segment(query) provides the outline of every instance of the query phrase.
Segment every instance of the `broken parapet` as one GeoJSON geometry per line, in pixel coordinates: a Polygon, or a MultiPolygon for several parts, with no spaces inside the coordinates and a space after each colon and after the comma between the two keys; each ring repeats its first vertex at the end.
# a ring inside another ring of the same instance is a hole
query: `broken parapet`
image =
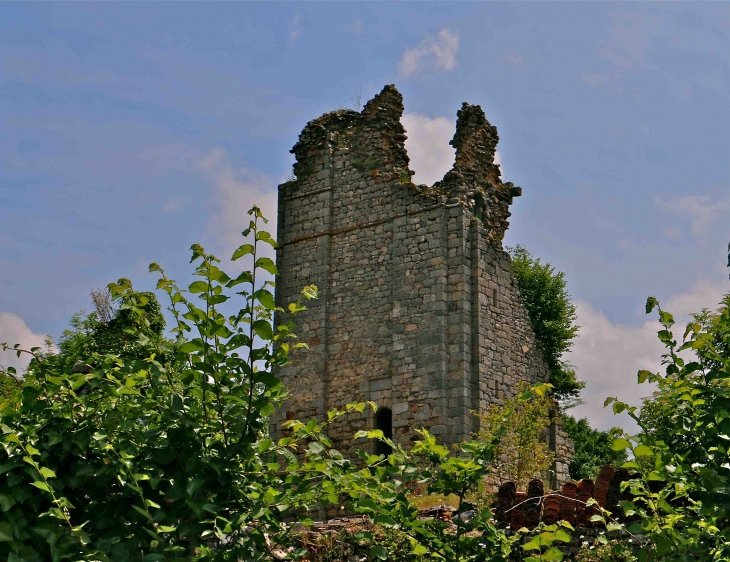
{"type": "Polygon", "coordinates": [[[441,181],[431,186],[412,184],[411,177],[415,172],[409,169],[409,158],[405,148],[406,132],[400,120],[404,109],[402,95],[390,84],[365,105],[362,112],[344,109],[328,113],[308,123],[291,151],[295,156],[294,172],[296,180],[285,185],[287,195],[293,195],[312,178],[324,180],[328,186],[326,168],[337,151],[347,150],[350,162],[358,171],[370,173],[376,180],[398,178],[400,182],[423,195],[448,203],[458,203],[469,209],[475,218],[483,222],[492,241],[501,241],[508,226],[509,208],[514,197],[521,195],[521,189],[510,182],[502,183],[499,165],[494,162],[497,143],[499,139],[496,128],[488,122],[480,106],[465,103],[458,112],[455,135],[450,143],[456,150],[454,166],[441,181]]]}
{"type": "Polygon", "coordinates": [[[489,231],[492,241],[501,241],[508,226],[509,208],[514,197],[521,195],[521,188],[515,186],[510,182],[503,184],[499,165],[494,163],[496,148],[499,138],[496,127],[490,124],[480,106],[469,104],[465,102],[457,113],[456,133],[450,143],[456,150],[454,167],[445,176],[440,185],[445,191],[462,198],[472,211],[474,215],[482,220],[489,231]]]}
{"type": "Polygon", "coordinates": [[[322,173],[336,152],[347,152],[349,163],[360,172],[371,172],[376,181],[382,173],[387,177],[395,173],[408,173],[409,159],[405,149],[406,134],[400,119],[404,110],[402,96],[393,85],[386,87],[363,107],[362,112],[344,109],[328,113],[308,123],[291,151],[295,156],[294,172],[296,180],[286,192],[290,195],[296,193],[302,182],[306,183],[319,173],[319,179],[326,179],[322,173]]]}

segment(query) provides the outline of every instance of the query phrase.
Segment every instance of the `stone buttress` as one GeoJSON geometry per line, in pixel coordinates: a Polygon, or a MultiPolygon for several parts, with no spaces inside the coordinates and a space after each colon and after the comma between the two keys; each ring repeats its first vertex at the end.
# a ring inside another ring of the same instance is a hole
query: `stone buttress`
{"type": "MultiPolygon", "coordinates": [[[[453,168],[435,186],[413,185],[405,146],[406,132],[400,121],[404,106],[400,92],[388,85],[359,112],[341,109],[308,122],[293,149],[295,180],[279,185],[277,249],[277,304],[282,307],[296,300],[303,286],[315,283],[320,290],[319,299],[306,302],[308,310],[297,317],[296,333],[310,348],[292,352],[292,363],[278,372],[292,396],[272,419],[272,434],[279,435],[283,419],[325,418],[327,411],[354,402],[371,400],[390,410],[393,440],[408,446],[417,428],[426,428],[446,444],[458,443],[477,430],[478,419],[470,413],[514,394],[519,381],[548,381],[549,370],[538,347],[502,242],[513,197],[521,195],[521,188],[502,182],[499,165],[493,163],[499,135],[479,107],[464,103],[457,115],[456,131],[451,143],[457,151],[453,168]]],[[[370,411],[330,427],[328,434],[344,453],[367,444],[352,442],[356,430],[374,428],[375,420],[370,411]]],[[[549,439],[554,449],[563,451],[554,468],[559,482],[567,479],[566,446],[563,428],[552,426],[549,439]]]]}

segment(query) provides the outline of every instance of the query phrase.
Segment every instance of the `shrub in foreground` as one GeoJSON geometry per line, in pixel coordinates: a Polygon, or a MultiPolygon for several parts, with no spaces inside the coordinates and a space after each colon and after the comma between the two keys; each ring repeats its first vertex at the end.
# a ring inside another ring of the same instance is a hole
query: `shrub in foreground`
{"type": "MultiPolygon", "coordinates": [[[[168,298],[174,322],[172,342],[160,336],[159,314],[149,294],[138,292],[124,279],[108,286],[126,326],[116,337],[108,323],[93,347],[76,346],[57,355],[3,345],[34,357],[25,380],[8,368],[20,395],[0,408],[0,558],[15,562],[70,560],[155,561],[298,559],[308,552],[292,544],[289,521],[296,517],[305,525],[312,523],[305,513],[319,505],[347,501],[351,510],[368,515],[373,523],[405,539],[412,556],[447,560],[505,560],[512,541],[492,525],[488,508],[478,510],[468,522],[460,521],[455,531],[442,521],[421,521],[407,494],[415,484],[433,494],[455,495],[461,501],[488,473],[503,429],[496,426],[491,440],[465,443],[452,453],[425,430],[409,452],[389,441],[380,431],[362,432],[356,437],[385,440],[393,452],[386,457],[361,453],[357,463],[343,457],[326,437],[327,425],[342,416],[361,413],[375,404],[350,404],[328,413],[327,420],[289,421],[290,436],[274,441],[268,434],[268,418],[287,393],[273,371],[288,361],[289,350],[295,346],[292,321],[274,328],[271,320],[276,309],[271,281],[262,281],[262,274],[277,274],[274,262],[260,253],[260,246],[276,242],[260,227],[263,217],[254,206],[250,225],[243,233],[249,240],[237,249],[232,260],[250,259],[253,267],[234,276],[222,271],[219,260],[198,245],[191,247],[196,279],[183,290],[155,263],[149,268],[160,276],[157,289],[168,298]],[[241,307],[231,307],[231,299],[238,299],[241,307]]],[[[291,318],[304,309],[302,302],[316,297],[316,288],[306,287],[299,302],[287,305],[291,318]]],[[[380,543],[371,545],[370,557],[388,559],[388,549],[380,543]]],[[[529,400],[532,390],[519,399],[529,400]]]]}

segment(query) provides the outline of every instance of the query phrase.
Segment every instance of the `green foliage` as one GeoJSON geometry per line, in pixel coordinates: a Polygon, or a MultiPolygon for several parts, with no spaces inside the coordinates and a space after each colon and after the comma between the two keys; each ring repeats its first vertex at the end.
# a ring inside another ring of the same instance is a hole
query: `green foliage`
{"type": "Polygon", "coordinates": [[[165,320],[159,303],[153,293],[132,291],[130,281],[121,278],[116,285],[116,293],[92,291],[92,296],[97,304],[96,310],[88,314],[82,312],[72,315],[69,329],[64,330],[58,343],[58,353],[53,352],[50,346],[31,360],[26,377],[38,376],[40,369],[39,361],[43,362],[45,369],[59,371],[87,370],[95,365],[97,356],[112,355],[126,362],[145,359],[150,349],[155,349],[157,360],[163,363],[174,360],[173,344],[164,337],[165,320]],[[112,304],[112,298],[116,303],[116,308],[112,304]]]}
{"type": "Polygon", "coordinates": [[[596,479],[600,469],[605,465],[619,466],[628,459],[624,450],[616,451],[612,449],[612,432],[592,429],[585,418],[578,420],[568,415],[563,415],[562,418],[565,429],[575,446],[575,450],[573,458],[569,465],[569,473],[571,478],[577,481],[584,478],[596,479]]]}
{"type": "Polygon", "coordinates": [[[635,553],[637,546],[631,538],[627,539],[616,539],[603,543],[596,541],[592,544],[584,544],[584,546],[577,554],[575,558],[576,562],[638,562],[635,553]]]}
{"type": "Polygon", "coordinates": [[[296,533],[294,541],[308,550],[307,562],[341,562],[347,560],[360,560],[364,559],[379,560],[383,554],[389,562],[408,562],[425,559],[423,555],[414,555],[408,535],[398,530],[369,525],[359,525],[352,528],[345,528],[339,532],[310,533],[306,531],[296,533]]]}
{"type": "Polygon", "coordinates": [[[639,560],[726,560],[730,558],[730,466],[730,355],[728,351],[730,328],[730,295],[727,295],[717,313],[702,312],[687,325],[680,342],[672,331],[674,320],[671,314],[661,309],[653,296],[647,302],[647,314],[657,308],[662,329],[657,334],[668,350],[663,356],[664,373],[638,372],[638,381],[656,384],[656,397],[661,403],[659,410],[644,407],[640,410],[613,398],[605,400],[615,413],[625,411],[640,425],[641,431],[636,437],[625,434],[616,437],[611,444],[615,450],[630,451],[632,459],[623,464],[640,476],[625,484],[634,496],[634,500],[621,502],[625,514],[638,516],[638,520],[630,525],[629,531],[645,533],[650,542],[639,553],[639,560]]]}
{"type": "Polygon", "coordinates": [[[512,258],[512,271],[516,278],[536,336],[551,371],[551,379],[556,397],[561,400],[576,399],[585,384],[577,379],[576,374],[570,365],[562,360],[562,356],[571,348],[573,339],[577,334],[579,327],[575,325],[576,317],[576,310],[567,291],[564,273],[558,272],[548,263],[543,263],[522,246],[507,248],[512,258]]]}
{"type": "Polygon", "coordinates": [[[0,368],[0,408],[4,407],[16,402],[20,390],[22,390],[22,383],[18,380],[6,372],[3,372],[0,368]]]}
{"type": "MultiPolygon", "coordinates": [[[[305,287],[301,301],[277,308],[270,281],[261,282],[262,272],[277,273],[274,261],[260,255],[260,244],[276,245],[269,234],[261,230],[262,213],[254,206],[250,225],[243,233],[249,240],[234,252],[234,259],[251,255],[254,269],[230,276],[220,268],[219,260],[198,245],[191,246],[195,280],[182,290],[156,263],[149,270],[159,274],[158,290],[167,295],[174,320],[174,344],[163,338],[160,310],[151,294],[136,292],[125,278],[108,286],[118,306],[116,313],[76,318],[74,331],[63,337],[58,355],[2,344],[3,348],[34,356],[18,403],[0,408],[0,559],[16,562],[56,560],[171,561],[270,560],[283,551],[288,559],[302,558],[307,552],[293,544],[289,522],[294,517],[311,524],[306,514],[317,506],[346,501],[353,511],[369,515],[372,523],[406,540],[412,556],[453,561],[506,560],[513,540],[491,525],[489,508],[479,508],[469,522],[459,519],[455,533],[444,521],[421,521],[408,493],[417,485],[431,493],[457,496],[461,510],[467,507],[462,501],[488,474],[505,427],[495,426],[492,439],[466,442],[452,453],[424,430],[409,452],[376,431],[359,432],[357,438],[378,439],[391,448],[388,457],[360,452],[359,464],[343,457],[326,437],[327,426],[345,415],[361,416],[371,404],[350,404],[328,413],[327,420],[287,421],[288,436],[275,441],[268,435],[268,418],[287,393],[273,371],[288,362],[289,349],[304,345],[295,343],[292,321],[272,327],[274,311],[297,315],[304,299],[316,298],[316,287],[305,287]],[[236,297],[243,305],[235,315],[224,316],[218,306],[236,297]]],[[[370,559],[389,557],[385,544],[372,542],[370,559]]],[[[530,400],[528,391],[518,401],[530,400]]]]}
{"type": "MultiPolygon", "coordinates": [[[[524,400],[524,394],[506,400],[501,404],[496,404],[478,413],[479,421],[479,431],[474,438],[479,441],[490,442],[495,439],[496,433],[504,428],[504,435],[500,439],[495,451],[494,471],[500,483],[512,479],[519,489],[525,488],[528,482],[550,468],[554,460],[554,456],[543,437],[544,432],[550,424],[549,410],[552,405],[551,399],[545,395],[536,395],[530,401],[524,400]]],[[[519,390],[524,393],[527,388],[523,387],[519,390]]]]}
{"type": "Polygon", "coordinates": [[[519,531],[528,535],[530,539],[520,546],[529,555],[523,560],[526,562],[538,562],[542,561],[557,562],[561,562],[565,556],[559,547],[564,546],[570,543],[572,539],[571,534],[575,529],[568,523],[561,520],[558,524],[548,525],[542,523],[532,531],[528,531],[525,527],[519,531]]]}

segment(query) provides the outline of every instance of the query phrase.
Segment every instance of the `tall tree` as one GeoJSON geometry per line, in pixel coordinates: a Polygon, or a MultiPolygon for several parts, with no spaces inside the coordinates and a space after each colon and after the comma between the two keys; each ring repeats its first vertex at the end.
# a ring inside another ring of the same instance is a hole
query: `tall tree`
{"type": "Polygon", "coordinates": [[[563,360],[563,356],[570,348],[579,328],[576,324],[576,309],[568,293],[564,273],[555,271],[553,266],[534,257],[527,249],[519,245],[507,249],[512,258],[512,270],[516,278],[538,342],[551,371],[550,381],[553,386],[556,397],[565,407],[577,400],[581,389],[586,385],[583,381],[578,380],[574,369],[570,364],[563,360]]]}
{"type": "Polygon", "coordinates": [[[600,469],[607,464],[616,467],[626,462],[627,456],[624,450],[616,451],[612,449],[612,433],[608,431],[603,431],[592,428],[586,418],[578,420],[571,416],[563,415],[564,426],[569,436],[573,440],[575,447],[574,455],[569,465],[569,473],[571,478],[575,480],[586,478],[595,479],[600,469]]]}

